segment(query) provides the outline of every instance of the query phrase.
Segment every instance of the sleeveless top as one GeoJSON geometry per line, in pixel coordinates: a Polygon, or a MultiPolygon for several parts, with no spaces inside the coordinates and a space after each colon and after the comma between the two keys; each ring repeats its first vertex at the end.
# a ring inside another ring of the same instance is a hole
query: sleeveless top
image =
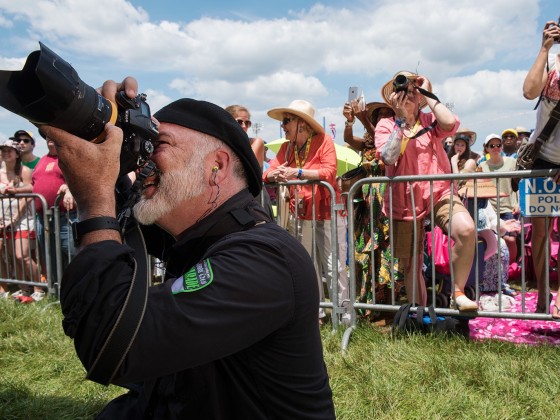
{"type": "MultiPolygon", "coordinates": [[[[4,226],[10,225],[12,231],[34,231],[34,219],[32,216],[29,205],[25,207],[24,213],[19,216],[16,224],[12,226],[11,224],[13,219],[18,215],[19,211],[20,200],[24,200],[21,198],[16,198],[13,196],[7,196],[2,196],[1,203],[1,210],[0,219],[4,226]]],[[[3,195],[4,190],[8,187],[8,184],[0,182],[0,191],[3,195]]]]}

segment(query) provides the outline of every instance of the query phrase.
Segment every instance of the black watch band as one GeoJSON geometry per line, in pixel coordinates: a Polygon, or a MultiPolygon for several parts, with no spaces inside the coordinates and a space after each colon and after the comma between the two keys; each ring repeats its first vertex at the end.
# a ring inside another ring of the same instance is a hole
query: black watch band
{"type": "Polygon", "coordinates": [[[112,217],[103,216],[101,217],[97,217],[78,222],[72,224],[72,230],[74,242],[79,245],[81,237],[86,234],[98,230],[111,229],[115,230],[120,231],[121,229],[120,225],[116,218],[112,217]]]}

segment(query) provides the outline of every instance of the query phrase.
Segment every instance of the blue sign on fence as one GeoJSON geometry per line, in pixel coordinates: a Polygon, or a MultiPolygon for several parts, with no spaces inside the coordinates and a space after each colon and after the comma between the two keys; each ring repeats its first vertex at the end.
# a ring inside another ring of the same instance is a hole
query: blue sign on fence
{"type": "Polygon", "coordinates": [[[524,217],[531,216],[539,217],[542,216],[560,216],[560,185],[558,185],[550,178],[527,178],[521,180],[519,184],[519,201],[521,213],[524,217]]]}

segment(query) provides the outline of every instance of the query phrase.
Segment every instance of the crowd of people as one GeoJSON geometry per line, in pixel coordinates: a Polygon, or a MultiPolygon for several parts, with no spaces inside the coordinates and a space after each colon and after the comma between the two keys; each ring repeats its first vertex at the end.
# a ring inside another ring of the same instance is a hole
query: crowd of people
{"type": "MultiPolygon", "coordinates": [[[[332,394],[324,361],[319,325],[325,314],[319,303],[325,299],[323,279],[344,309],[351,308],[345,259],[332,260],[332,224],[341,214],[332,205],[342,200],[334,141],[315,118],[315,109],[309,101],[297,99],[285,106],[270,109],[267,115],[281,123],[286,139],[274,159],[266,160],[263,139],[249,138],[250,112],[240,104],[224,108],[208,102],[185,98],[166,105],[154,115],[160,132],[151,159],[156,167],[142,182],[141,197],[132,209],[147,248],[138,249],[122,238],[115,189],[119,176],[123,130],[107,123],[103,142],[85,142],[57,127],[40,126],[40,134],[46,139],[49,153],[38,160],[33,154],[34,137],[22,130],[1,144],[2,246],[27,268],[16,275],[35,278],[49,255],[41,255],[27,242],[53,226],[42,225],[45,210],[37,201],[17,194],[39,193],[51,208],[59,197],[64,222],[75,219],[76,245],[68,238],[60,295],[64,332],[74,340],[76,351],[92,380],[124,386],[131,391],[111,402],[97,418],[335,418],[332,394]],[[136,279],[144,255],[144,251],[163,262],[165,281],[139,294],[136,279]],[[289,185],[276,202],[287,207],[286,228],[277,224],[262,205],[263,183],[289,185]],[[115,349],[111,340],[123,317],[133,333],[114,362],[102,357],[115,349]],[[99,379],[99,369],[108,371],[107,379],[99,379]]],[[[422,175],[505,171],[515,168],[515,154],[527,129],[509,129],[485,137],[483,157],[470,151],[477,134],[460,126],[460,119],[433,94],[429,77],[401,70],[381,87],[382,102],[344,104],[345,141],[362,154],[362,165],[368,177],[419,175],[417,182],[367,183],[354,196],[358,210],[352,216],[356,237],[339,236],[339,241],[355,241],[362,299],[372,299],[376,285],[396,276],[403,281],[409,303],[426,306],[427,292],[423,274],[425,229],[429,220],[453,241],[451,256],[453,284],[449,306],[460,311],[478,311],[477,301],[465,294],[479,238],[486,242],[483,291],[498,289],[514,295],[505,278],[497,278],[495,268],[518,258],[519,208],[512,182],[426,181],[422,175]],[[366,131],[363,137],[353,135],[355,119],[362,121],[366,131]],[[472,201],[475,184],[479,200],[472,201]],[[500,253],[491,252],[493,240],[500,253]]],[[[560,27],[551,21],[544,27],[542,47],[525,80],[523,91],[528,100],[540,96],[535,133],[540,133],[560,99],[560,54],[549,59],[550,46],[560,38],[560,27]]],[[[536,312],[548,312],[551,301],[545,281],[550,244],[545,219],[533,217],[533,255],[539,298],[536,312]]],[[[560,169],[560,129],[556,125],[549,140],[541,142],[535,168],[560,169]]],[[[99,92],[112,101],[120,90],[133,99],[139,92],[136,79],[128,78],[120,84],[107,80],[99,92]]],[[[21,302],[41,300],[45,295],[40,285],[34,289],[23,287],[13,295],[21,302]]],[[[5,260],[1,270],[18,271],[18,265],[5,260]]],[[[560,318],[559,303],[553,303],[552,317],[560,318]]],[[[2,284],[2,297],[9,297],[8,285],[2,284]]],[[[531,135],[528,142],[534,143],[539,135],[531,135]]]]}
{"type": "Polygon", "coordinates": [[[57,152],[53,142],[40,132],[46,141],[48,152],[44,157],[34,156],[35,140],[30,132],[18,129],[13,136],[1,143],[2,161],[0,168],[0,189],[2,205],[2,217],[0,221],[0,253],[2,260],[0,266],[1,277],[36,283],[32,286],[24,283],[11,285],[5,282],[0,283],[0,298],[6,299],[10,298],[22,303],[31,303],[43,300],[47,292],[48,275],[54,280],[63,274],[56,269],[59,264],[63,271],[76,252],[70,229],[70,222],[77,220],[77,211],[75,202],[58,165],[57,152]],[[56,231],[52,214],[45,218],[42,197],[48,208],[53,207],[58,199],[60,220],[56,231]],[[56,240],[60,240],[61,254],[60,265],[56,257],[56,240]],[[47,257],[50,263],[51,273],[47,269],[47,257]],[[48,235],[49,247],[45,242],[48,235]],[[45,235],[47,229],[51,234],[45,235]]]}
{"type": "MultiPolygon", "coordinates": [[[[501,290],[513,297],[516,293],[508,284],[507,273],[510,264],[518,262],[524,253],[519,248],[519,203],[510,179],[501,177],[497,191],[480,188],[487,195],[478,197],[478,209],[473,209],[472,184],[469,192],[466,180],[451,182],[435,181],[431,190],[428,182],[386,184],[368,182],[354,197],[354,238],[346,238],[345,229],[339,230],[339,242],[354,241],[358,301],[386,303],[391,300],[385,291],[393,278],[399,287],[404,283],[409,302],[425,305],[427,301],[424,258],[427,220],[433,210],[435,224],[428,229],[439,229],[452,238],[454,244],[451,255],[454,283],[450,304],[452,308],[470,311],[478,309],[477,303],[465,295],[465,286],[472,268],[476,242],[488,239],[487,230],[493,232],[498,245],[485,247],[500,250],[495,257],[485,253],[484,273],[480,279],[480,291],[501,290]],[[499,217],[501,232],[496,232],[499,217]]],[[[401,70],[381,87],[382,102],[372,102],[365,106],[358,100],[344,104],[342,112],[345,118],[344,141],[362,156],[361,165],[368,177],[509,171],[515,170],[518,149],[529,142],[532,131],[520,126],[487,135],[482,144],[484,152],[480,156],[471,149],[477,138],[477,133],[460,125],[459,117],[455,115],[431,93],[432,87],[428,77],[401,70]],[[361,138],[352,131],[357,119],[366,130],[361,138]],[[395,79],[405,77],[408,82],[404,89],[395,89],[395,79]]],[[[43,195],[51,207],[59,196],[62,269],[66,267],[76,251],[68,226],[78,220],[75,202],[57,162],[57,152],[53,141],[47,138],[48,154],[41,159],[33,154],[36,139],[26,130],[18,130],[2,147],[1,185],[7,197],[3,199],[3,249],[8,258],[3,259],[0,271],[26,280],[45,279],[46,258],[50,258],[53,275],[58,276],[55,254],[55,235],[51,235],[50,253],[37,252],[31,242],[37,238],[42,251],[46,250],[43,201],[12,197],[13,193],[34,193],[43,195]],[[9,231],[18,231],[11,241],[9,231]]],[[[262,171],[265,185],[258,197],[271,218],[275,217],[270,198],[274,184],[308,180],[325,181],[334,188],[336,203],[342,202],[333,140],[315,118],[312,104],[304,100],[295,100],[287,106],[271,109],[268,113],[271,118],[280,121],[287,140],[272,160],[266,156],[266,144],[262,138],[248,136],[252,124],[249,108],[235,104],[224,108],[247,134],[252,150],[262,171]]],[[[285,228],[299,240],[316,263],[316,274],[320,300],[325,300],[324,279],[327,285],[326,292],[331,293],[333,269],[337,274],[338,302],[347,310],[349,306],[348,271],[343,254],[337,261],[332,261],[331,224],[331,194],[319,185],[302,183],[283,190],[275,204],[286,206],[285,228]]],[[[540,87],[543,99],[539,104],[539,127],[543,125],[542,108],[556,101],[555,68],[559,67],[553,58],[546,69],[550,35],[556,28],[550,26],[544,31],[542,49],[525,82],[525,95],[531,99],[540,87]]],[[[547,241],[542,220],[536,217],[534,264],[540,280],[544,271],[542,260],[547,241]]],[[[41,300],[45,295],[45,288],[24,286],[11,294],[13,298],[29,302],[41,300]]],[[[555,156],[551,141],[543,147],[538,167],[556,167],[548,161],[555,156]]],[[[540,283],[538,312],[545,312],[549,297],[544,297],[540,283]]],[[[10,292],[6,284],[0,284],[0,296],[9,298],[10,292]]],[[[342,212],[334,212],[339,224],[347,225],[342,212]]],[[[325,317],[325,310],[320,308],[319,319],[325,317]]],[[[560,316],[555,304],[552,315],[560,316]]],[[[348,311],[342,318],[349,322],[348,311]]]]}
{"type": "MultiPolygon", "coordinates": [[[[451,293],[450,307],[463,311],[479,310],[478,304],[465,294],[465,286],[472,273],[476,244],[482,242],[485,248],[479,282],[480,292],[502,291],[506,295],[514,297],[518,294],[509,284],[510,265],[518,262],[525,256],[520,247],[520,212],[517,192],[510,178],[500,178],[490,182],[478,183],[476,201],[473,195],[475,189],[473,180],[447,181],[400,183],[391,184],[367,183],[353,196],[355,211],[353,215],[355,248],[356,279],[360,301],[383,303],[390,301],[387,295],[376,293],[394,277],[397,284],[403,279],[409,302],[425,306],[427,299],[424,274],[425,228],[433,210],[435,223],[430,229],[440,229],[452,238],[451,265],[453,269],[454,287],[451,293]],[[393,247],[388,246],[392,235],[393,247]]],[[[534,133],[523,126],[504,129],[500,134],[488,134],[483,143],[483,154],[479,155],[471,150],[478,134],[465,127],[461,128],[459,119],[433,95],[430,81],[424,76],[406,71],[399,72],[380,89],[383,102],[373,102],[364,107],[358,99],[344,105],[343,114],[346,118],[344,140],[348,146],[361,153],[362,165],[368,177],[488,172],[508,172],[516,170],[517,149],[531,142],[535,142],[545,122],[542,109],[550,110],[558,101],[558,57],[551,55],[547,68],[548,53],[558,28],[549,22],[543,33],[542,49],[525,82],[524,95],[530,100],[542,92],[538,115],[541,120],[534,133]],[[352,130],[357,118],[366,130],[363,137],[356,136],[352,130]],[[396,89],[398,77],[401,84],[403,75],[408,81],[406,89],[396,89]]],[[[312,137],[297,139],[298,125],[290,126],[295,114],[284,108],[283,113],[272,118],[282,120],[288,142],[282,148],[263,178],[265,182],[283,182],[299,179],[320,179],[331,183],[333,175],[307,174],[305,162],[301,157],[309,143],[313,146],[312,137]]],[[[532,254],[536,272],[538,296],[537,313],[548,313],[551,296],[546,296],[544,253],[550,233],[544,233],[544,218],[533,217],[524,221],[531,222],[539,235],[535,245],[539,248],[532,254]]],[[[315,201],[315,209],[323,209],[323,214],[316,214],[316,220],[321,220],[321,231],[317,230],[317,243],[328,246],[320,251],[308,249],[311,255],[323,255],[329,250],[322,220],[328,217],[327,201],[315,201]]],[[[290,214],[305,219],[302,210],[311,208],[311,203],[297,198],[303,187],[299,185],[290,191],[290,214]]],[[[537,162],[537,168],[557,168],[555,157],[558,152],[546,153],[542,149],[537,162]]],[[[545,144],[547,152],[553,148],[559,135],[556,127],[550,141],[545,144]]],[[[317,270],[319,279],[322,274],[330,285],[327,266],[317,270]]],[[[560,318],[560,310],[555,302],[550,312],[554,318],[560,318]]],[[[333,163],[324,152],[322,169],[333,163]]],[[[324,288],[319,280],[320,294],[324,288]]],[[[339,291],[349,286],[339,285],[339,291]]],[[[338,240],[347,240],[342,234],[338,240]]]]}

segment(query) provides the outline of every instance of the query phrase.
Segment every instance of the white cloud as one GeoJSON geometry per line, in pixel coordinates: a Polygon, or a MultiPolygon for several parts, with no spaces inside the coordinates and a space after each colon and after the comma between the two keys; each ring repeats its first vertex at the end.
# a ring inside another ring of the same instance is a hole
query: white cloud
{"type": "Polygon", "coordinates": [[[13,25],[12,21],[4,16],[4,14],[0,13],[0,27],[9,28],[11,28],[13,25]]]}
{"type": "Polygon", "coordinates": [[[23,66],[25,62],[25,59],[19,58],[14,58],[0,57],[0,68],[3,70],[10,70],[8,71],[20,70],[23,66]]]}
{"type": "Polygon", "coordinates": [[[340,112],[349,84],[362,84],[368,100],[378,100],[380,86],[399,69],[417,70],[429,77],[443,102],[454,102],[455,110],[466,124],[480,127],[481,131],[495,131],[509,123],[508,117],[518,113],[524,125],[532,126],[531,102],[522,99],[520,84],[536,53],[541,37],[537,23],[540,5],[537,1],[515,0],[471,0],[467,2],[451,2],[447,0],[424,0],[419,3],[402,0],[360,1],[327,6],[318,3],[306,10],[286,13],[279,19],[262,19],[255,16],[231,19],[188,16],[188,3],[182,5],[185,11],[172,20],[156,20],[143,9],[123,0],[74,1],[70,0],[0,0],[0,27],[12,24],[25,26],[27,33],[11,37],[9,45],[17,45],[22,57],[0,58],[0,67],[4,69],[20,68],[27,54],[42,40],[74,65],[84,79],[94,83],[89,77],[117,78],[121,72],[138,76],[141,86],[152,90],[148,98],[153,111],[180,95],[210,100],[221,105],[240,103],[252,109],[254,121],[263,121],[265,138],[278,138],[278,125],[266,116],[266,109],[287,104],[295,98],[309,99],[317,108],[317,116],[336,123],[340,140],[343,120],[340,112]]]}
{"type": "Polygon", "coordinates": [[[41,38],[64,44],[66,48],[77,53],[110,57],[124,63],[140,62],[154,71],[182,71],[194,77],[245,80],[256,74],[271,74],[282,70],[310,74],[320,71],[332,73],[352,71],[357,72],[386,73],[388,68],[416,67],[418,62],[425,72],[440,67],[459,69],[491,59],[501,50],[517,45],[522,48],[526,43],[526,21],[535,18],[538,10],[535,3],[519,0],[471,1],[458,4],[440,0],[425,0],[418,9],[405,0],[365,3],[353,9],[329,7],[318,5],[291,18],[251,21],[202,18],[188,22],[150,21],[147,12],[122,0],[104,0],[92,2],[78,2],[67,0],[37,2],[32,0],[10,2],[3,0],[4,10],[29,21],[31,32],[41,38]]]}
{"type": "Polygon", "coordinates": [[[242,82],[231,82],[224,80],[193,80],[175,79],[169,86],[185,96],[199,97],[204,99],[219,98],[219,102],[223,104],[238,103],[240,97],[251,98],[251,106],[264,107],[276,104],[286,104],[296,98],[312,98],[323,97],[328,94],[327,88],[315,77],[306,77],[301,74],[283,71],[269,75],[258,76],[253,80],[242,82]]]}
{"type": "Polygon", "coordinates": [[[156,112],[164,106],[172,102],[172,98],[161,92],[156,90],[151,89],[147,89],[143,92],[147,95],[147,101],[150,107],[150,110],[153,115],[156,112]]]}

